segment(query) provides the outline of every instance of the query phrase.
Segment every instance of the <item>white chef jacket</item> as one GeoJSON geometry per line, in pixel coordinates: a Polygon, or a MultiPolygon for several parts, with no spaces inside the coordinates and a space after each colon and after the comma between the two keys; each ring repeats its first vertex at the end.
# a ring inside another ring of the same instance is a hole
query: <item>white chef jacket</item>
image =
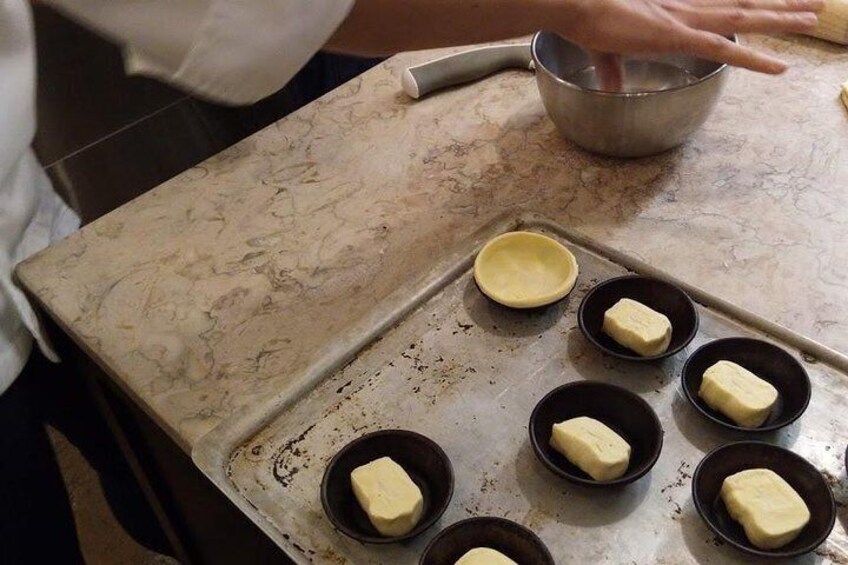
{"type": "Polygon", "coordinates": [[[127,71],[156,77],[218,102],[230,104],[248,104],[265,97],[282,88],[325,43],[345,18],[355,0],[45,0],[44,4],[50,4],[124,46],[127,71]]]}
{"type": "MultiPolygon", "coordinates": [[[[50,5],[123,46],[127,71],[157,77],[201,96],[226,104],[248,104],[267,96],[283,87],[324,43],[346,17],[355,0],[125,0],[43,0],[50,5]]],[[[12,283],[12,270],[16,263],[78,227],[78,217],[57,197],[29,147],[35,131],[35,73],[34,42],[31,15],[28,0],[0,0],[0,395],[10,385],[25,364],[34,337],[49,358],[56,360],[23,293],[12,283]]]]}
{"type": "Polygon", "coordinates": [[[35,335],[47,356],[55,360],[55,356],[41,336],[38,321],[23,294],[12,282],[12,271],[15,264],[46,245],[51,238],[65,235],[77,227],[78,219],[53,192],[51,185],[29,147],[35,131],[34,107],[35,67],[33,33],[29,6],[25,0],[0,0],[0,394],[8,387],[20,371],[27,359],[35,335]]]}

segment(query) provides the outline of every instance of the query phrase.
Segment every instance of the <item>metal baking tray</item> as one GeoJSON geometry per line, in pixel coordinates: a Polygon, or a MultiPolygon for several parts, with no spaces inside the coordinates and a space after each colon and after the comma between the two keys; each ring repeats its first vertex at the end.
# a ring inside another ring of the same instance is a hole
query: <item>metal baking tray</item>
{"type": "Polygon", "coordinates": [[[325,355],[301,375],[295,375],[286,391],[220,425],[198,443],[192,456],[201,470],[297,563],[416,564],[427,542],[444,526],[472,515],[505,516],[534,530],[560,563],[714,563],[751,562],[712,534],[698,517],[691,499],[691,474],[704,454],[716,446],[746,437],[707,422],[685,399],[678,381],[682,363],[695,348],[712,339],[729,336],[754,336],[770,340],[799,356],[813,383],[812,402],[800,420],[786,429],[758,437],[797,451],[819,468],[830,481],[839,506],[837,523],[827,543],[796,561],[848,563],[848,495],[843,458],[848,440],[848,357],[734,306],[543,218],[524,215],[490,224],[422,278],[398,290],[363,321],[327,346],[325,355]],[[438,442],[453,461],[457,487],[448,510],[437,524],[413,542],[383,546],[364,545],[335,532],[322,511],[318,490],[326,463],[345,444],[364,433],[387,427],[418,431],[438,442]],[[658,413],[666,434],[659,462],[647,476],[626,488],[610,491],[574,486],[556,477],[538,462],[529,444],[527,425],[534,404],[555,386],[582,378],[619,384],[642,395],[658,413]],[[585,340],[577,327],[576,312],[584,293],[596,283],[632,271],[661,278],[682,286],[698,304],[701,323],[697,338],[681,353],[659,364],[634,364],[604,356],[585,340]],[[541,311],[515,311],[498,306],[484,297],[474,284],[471,268],[476,251],[491,237],[517,228],[554,236],[572,250],[581,266],[577,285],[567,298],[541,311]]]}

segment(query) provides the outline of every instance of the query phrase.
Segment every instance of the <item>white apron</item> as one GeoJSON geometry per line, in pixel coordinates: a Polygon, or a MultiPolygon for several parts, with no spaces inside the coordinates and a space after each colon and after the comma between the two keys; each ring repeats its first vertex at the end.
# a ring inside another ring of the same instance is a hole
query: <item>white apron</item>
{"type": "Polygon", "coordinates": [[[34,335],[48,357],[57,360],[42,336],[37,319],[23,294],[12,282],[12,271],[16,263],[47,245],[50,240],[63,237],[78,227],[78,218],[56,195],[29,147],[35,131],[34,93],[35,79],[34,41],[29,4],[24,0],[0,0],[0,394],[6,389],[20,372],[28,357],[34,335]]]}

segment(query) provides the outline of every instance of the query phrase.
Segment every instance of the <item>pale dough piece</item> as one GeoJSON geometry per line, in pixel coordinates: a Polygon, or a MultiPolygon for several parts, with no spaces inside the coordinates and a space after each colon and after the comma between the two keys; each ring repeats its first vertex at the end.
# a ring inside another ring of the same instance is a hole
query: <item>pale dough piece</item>
{"type": "Polygon", "coordinates": [[[516,562],[497,551],[486,547],[478,547],[470,550],[461,557],[454,565],[518,565],[516,562]]]}
{"type": "Polygon", "coordinates": [[[573,289],[579,270],[575,257],[567,248],[552,238],[537,233],[520,231],[507,233],[490,240],[478,254],[474,266],[474,277],[481,290],[492,299],[507,306],[517,308],[530,308],[546,305],[562,298],[573,289]]]}
{"type": "Polygon", "coordinates": [[[778,397],[778,391],[770,384],[746,369],[732,362],[723,360],[717,362],[705,371],[698,394],[708,406],[724,414],[742,427],[755,428],[763,424],[768,417],[778,397]]]}
{"type": "Polygon", "coordinates": [[[622,476],[628,469],[631,447],[623,438],[600,421],[587,417],[577,417],[553,425],[550,445],[595,480],[604,481],[616,479],[622,476]]]}
{"type": "Polygon", "coordinates": [[[844,45],[848,45],[848,0],[827,0],[824,5],[823,9],[817,11],[817,16],[818,22],[815,28],[804,33],[808,35],[844,45]]]}
{"type": "Polygon", "coordinates": [[[420,520],[423,508],[423,497],[419,488],[411,479],[404,469],[389,457],[383,457],[354,469],[351,473],[352,488],[359,504],[367,514],[371,522],[380,534],[391,537],[403,535],[412,530],[420,520]]]}
{"type": "Polygon", "coordinates": [[[617,342],[644,357],[661,354],[666,351],[671,341],[672,331],[671,323],[666,316],[637,301],[627,298],[623,298],[605,312],[602,330],[617,342]]]}
{"type": "Polygon", "coordinates": [[[742,525],[749,541],[755,546],[762,549],[777,549],[793,541],[809,521],[810,513],[804,501],[792,487],[779,475],[768,469],[750,469],[731,475],[724,480],[721,490],[721,497],[731,517],[742,525]]]}
{"type": "Polygon", "coordinates": [[[841,94],[841,99],[847,110],[848,108],[848,81],[847,81],[842,85],[841,94]]]}

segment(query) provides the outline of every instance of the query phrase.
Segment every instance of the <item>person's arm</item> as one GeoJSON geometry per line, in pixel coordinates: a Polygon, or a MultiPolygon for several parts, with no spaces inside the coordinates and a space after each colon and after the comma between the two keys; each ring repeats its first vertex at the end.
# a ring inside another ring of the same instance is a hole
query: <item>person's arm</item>
{"type": "Polygon", "coordinates": [[[327,49],[356,55],[373,56],[388,55],[403,51],[488,42],[523,36],[538,31],[550,23],[550,17],[560,11],[560,2],[524,0],[356,0],[351,12],[327,44],[327,49]]]}
{"type": "Polygon", "coordinates": [[[752,31],[763,32],[806,31],[816,24],[813,12],[824,6],[822,0],[181,0],[41,0],[126,47],[129,71],[153,76],[207,98],[227,104],[249,104],[278,90],[324,45],[331,50],[360,55],[389,54],[405,50],[485,42],[526,35],[539,30],[555,31],[597,54],[600,76],[608,85],[617,83],[616,54],[680,51],[764,72],[780,73],[786,66],[776,59],[730,42],[717,34],[752,31]]]}
{"type": "MultiPolygon", "coordinates": [[[[539,30],[554,31],[592,51],[607,54],[684,52],[704,58],[768,73],[781,73],[787,66],[775,58],[727,40],[723,35],[744,32],[778,33],[807,31],[816,25],[815,12],[823,7],[824,0],[401,0],[357,0],[351,12],[329,41],[327,48],[340,52],[363,55],[391,54],[399,51],[493,41],[530,34],[539,30]]],[[[601,57],[601,63],[615,58],[601,57]]]]}

